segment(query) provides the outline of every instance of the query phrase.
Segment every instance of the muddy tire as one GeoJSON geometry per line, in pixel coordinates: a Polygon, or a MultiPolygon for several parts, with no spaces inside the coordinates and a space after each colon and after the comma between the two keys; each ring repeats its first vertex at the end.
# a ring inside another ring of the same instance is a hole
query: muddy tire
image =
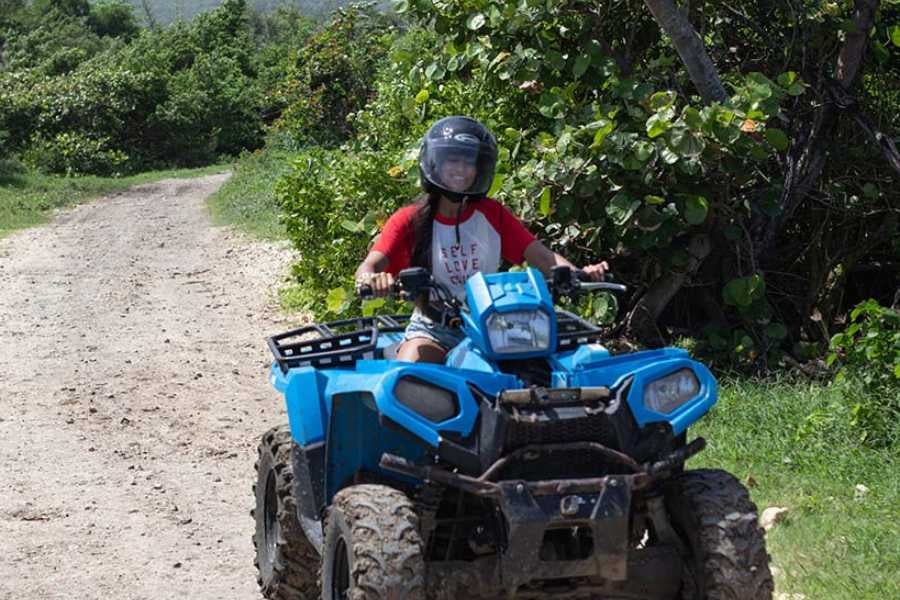
{"type": "Polygon", "coordinates": [[[259,447],[259,457],[256,465],[257,482],[253,487],[257,507],[250,513],[255,517],[256,527],[253,539],[256,552],[257,579],[263,596],[270,600],[312,600],[319,597],[318,572],[320,557],[303,532],[298,520],[296,504],[292,489],[293,477],[291,451],[293,443],[288,426],[284,425],[270,430],[264,435],[259,447]]]}
{"type": "Polygon", "coordinates": [[[747,489],[731,474],[720,470],[693,470],[679,474],[666,488],[666,503],[674,525],[687,544],[687,569],[682,600],[771,600],[773,592],[773,584],[763,530],[759,527],[757,509],[750,499],[747,489]]]}
{"type": "Polygon", "coordinates": [[[322,571],[322,600],[422,600],[425,594],[425,573],[422,542],[419,531],[418,517],[412,503],[405,494],[387,486],[366,484],[346,488],[336,495],[328,516],[325,534],[322,571]]]}

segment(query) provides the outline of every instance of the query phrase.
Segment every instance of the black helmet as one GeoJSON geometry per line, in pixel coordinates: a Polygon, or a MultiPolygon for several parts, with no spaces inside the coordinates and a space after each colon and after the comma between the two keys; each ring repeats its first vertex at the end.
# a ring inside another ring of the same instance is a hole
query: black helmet
{"type": "Polygon", "coordinates": [[[426,192],[437,191],[451,200],[476,199],[484,197],[492,185],[497,159],[497,145],[494,137],[486,127],[476,120],[462,116],[452,116],[438,120],[426,133],[421,146],[419,158],[420,178],[426,192]],[[453,177],[457,180],[446,179],[453,177]]]}

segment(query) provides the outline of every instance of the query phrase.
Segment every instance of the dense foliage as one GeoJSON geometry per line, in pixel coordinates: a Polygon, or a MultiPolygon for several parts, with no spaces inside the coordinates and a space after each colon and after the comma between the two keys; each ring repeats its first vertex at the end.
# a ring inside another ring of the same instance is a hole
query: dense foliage
{"type": "Polygon", "coordinates": [[[274,118],[267,100],[287,69],[288,48],[298,46],[312,30],[311,22],[294,11],[283,10],[270,15],[254,15],[252,25],[244,0],[226,0],[215,10],[164,29],[136,29],[132,8],[116,0],[97,3],[54,4],[48,9],[37,2],[20,2],[6,24],[0,72],[0,132],[4,132],[0,149],[17,153],[25,162],[51,172],[111,174],[167,165],[196,165],[210,162],[220,156],[258,147],[263,143],[264,117],[274,118]]]}
{"type": "Polygon", "coordinates": [[[370,97],[372,73],[385,54],[391,35],[387,19],[371,10],[354,8],[337,11],[328,26],[308,39],[276,90],[277,98],[285,107],[277,126],[278,130],[288,133],[295,143],[330,145],[346,140],[352,130],[346,116],[364,107],[370,97]]]}
{"type": "Polygon", "coordinates": [[[846,381],[859,390],[852,407],[854,421],[863,426],[865,433],[876,442],[890,441],[895,426],[900,420],[900,312],[880,306],[876,301],[869,299],[850,310],[848,327],[831,339],[832,352],[828,357],[828,363],[840,365],[837,381],[846,381]]]}
{"type": "MultiPolygon", "coordinates": [[[[669,42],[644,6],[626,3],[593,5],[571,0],[548,2],[409,0],[398,5],[416,26],[395,42],[388,61],[380,69],[375,97],[352,121],[358,135],[338,152],[314,151],[296,163],[296,172],[279,187],[289,230],[304,254],[297,270],[308,289],[310,307],[345,311],[349,278],[381,220],[416,193],[413,153],[419,136],[433,119],[456,113],[475,115],[495,131],[501,146],[501,164],[492,193],[512,207],[552,246],[579,263],[606,257],[633,291],[628,332],[652,344],[663,340],[668,331],[703,337],[702,347],[721,358],[757,368],[775,365],[785,351],[804,358],[823,352],[840,315],[860,292],[890,302],[898,278],[898,195],[880,150],[851,119],[819,114],[820,106],[838,107],[829,86],[842,76],[837,58],[854,27],[852,5],[813,1],[797,8],[770,2],[739,2],[732,7],[697,6],[690,14],[729,93],[724,103],[702,101],[669,42]],[[819,171],[795,173],[810,139],[822,154],[819,171]],[[828,119],[828,128],[808,132],[817,119],[828,119]],[[823,158],[829,147],[841,160],[823,158]],[[864,275],[879,268],[877,281],[864,275]]],[[[897,123],[896,68],[898,8],[886,1],[876,16],[860,81],[849,89],[879,127],[891,132],[897,123]]]]}

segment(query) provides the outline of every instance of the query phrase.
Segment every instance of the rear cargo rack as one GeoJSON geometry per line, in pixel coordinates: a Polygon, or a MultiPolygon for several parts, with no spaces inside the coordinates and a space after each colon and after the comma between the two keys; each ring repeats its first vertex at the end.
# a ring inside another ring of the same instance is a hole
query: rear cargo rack
{"type": "Polygon", "coordinates": [[[408,315],[385,316],[363,317],[309,325],[269,337],[267,342],[276,362],[284,373],[291,368],[310,366],[316,368],[350,367],[358,360],[376,358],[377,342],[380,333],[403,332],[409,319],[408,315]]]}
{"type": "Polygon", "coordinates": [[[585,320],[572,313],[566,311],[556,310],[557,324],[557,351],[563,352],[577,349],[578,346],[589,343],[600,343],[603,337],[601,329],[585,320]]]}

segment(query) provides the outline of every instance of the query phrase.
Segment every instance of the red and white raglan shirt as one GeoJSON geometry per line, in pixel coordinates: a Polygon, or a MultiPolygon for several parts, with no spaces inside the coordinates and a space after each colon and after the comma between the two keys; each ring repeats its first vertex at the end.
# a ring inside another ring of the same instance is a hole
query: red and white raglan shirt
{"type": "MultiPolygon", "coordinates": [[[[456,219],[436,214],[433,221],[432,250],[432,273],[436,280],[444,284],[458,299],[465,300],[465,281],[476,272],[493,273],[499,269],[502,259],[514,264],[523,263],[525,250],[536,238],[506,207],[492,199],[485,198],[468,204],[459,219],[459,243],[456,234],[456,219]]],[[[390,217],[371,250],[382,252],[389,260],[387,271],[396,276],[400,270],[410,267],[415,244],[414,221],[419,205],[413,204],[401,208],[390,217]]]]}

